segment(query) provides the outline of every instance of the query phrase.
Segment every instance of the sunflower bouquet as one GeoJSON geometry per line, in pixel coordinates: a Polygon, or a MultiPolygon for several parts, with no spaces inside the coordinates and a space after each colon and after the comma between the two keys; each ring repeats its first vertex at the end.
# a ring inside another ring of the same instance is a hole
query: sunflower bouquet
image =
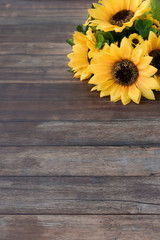
{"type": "Polygon", "coordinates": [[[131,100],[136,103],[139,104],[141,97],[142,96],[150,100],[155,100],[155,96],[153,90],[160,91],[160,9],[159,0],[144,0],[100,0],[98,5],[96,2],[92,6],[88,11],[89,15],[87,20],[83,27],[79,25],[73,35],[73,39],[68,39],[67,41],[72,47],[72,52],[67,56],[70,60],[69,64],[70,70],[68,71],[74,72],[74,77],[83,80],[89,80],[88,83],[94,85],[91,91],[100,91],[100,97],[110,96],[111,101],[116,102],[121,100],[124,105],[127,105],[131,100]]]}

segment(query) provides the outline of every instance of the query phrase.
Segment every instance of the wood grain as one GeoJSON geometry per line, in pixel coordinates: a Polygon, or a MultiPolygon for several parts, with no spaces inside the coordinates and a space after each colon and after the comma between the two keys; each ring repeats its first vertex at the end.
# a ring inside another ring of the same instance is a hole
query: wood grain
{"type": "Polygon", "coordinates": [[[87,17],[87,9],[92,5],[92,0],[77,1],[73,0],[6,0],[0,0],[0,6],[1,12],[0,23],[0,161],[0,240],[90,240],[152,240],[159,240],[160,208],[160,166],[159,161],[160,123],[159,103],[160,95],[156,93],[156,101],[152,102],[142,99],[142,104],[138,106],[133,103],[124,108],[120,103],[110,103],[109,98],[100,99],[98,93],[89,93],[90,87],[86,82],[81,83],[78,79],[73,79],[73,74],[67,71],[68,60],[66,56],[72,49],[65,43],[66,38],[71,38],[76,26],[84,23],[87,17]]]}
{"type": "Polygon", "coordinates": [[[73,31],[75,31],[76,24],[68,26],[66,32],[62,32],[63,26],[61,23],[61,29],[59,25],[55,33],[55,29],[53,32],[53,23],[52,25],[46,24],[48,25],[29,25],[21,26],[17,25],[9,26],[1,26],[0,29],[0,43],[14,43],[12,42],[18,43],[22,43],[31,42],[29,43],[36,42],[49,42],[64,43],[66,39],[71,38],[72,38],[73,35],[73,31]],[[14,31],[14,36],[13,34],[14,31]]]}
{"type": "Polygon", "coordinates": [[[34,67],[36,68],[29,67],[9,68],[6,67],[0,68],[1,72],[0,77],[0,82],[3,83],[12,83],[10,84],[19,83],[63,83],[79,83],[79,80],[73,78],[73,74],[66,71],[68,70],[67,66],[64,68],[42,67],[34,67]]]}
{"type": "MultiPolygon", "coordinates": [[[[60,79],[54,79],[47,83],[47,81],[36,83],[38,82],[27,83],[30,81],[26,81],[26,83],[15,83],[15,81],[8,83],[6,81],[0,80],[0,101],[59,101],[63,101],[62,106],[66,103],[67,106],[77,104],[78,109],[78,101],[83,101],[82,105],[85,105],[93,103],[90,101],[95,101],[93,106],[95,110],[99,105],[99,110],[101,111],[103,107],[106,106],[106,110],[107,112],[107,107],[111,104],[114,106],[118,106],[116,112],[120,107],[118,115],[122,113],[120,112],[124,112],[123,109],[129,111],[133,108],[135,113],[136,108],[137,109],[136,114],[138,114],[138,111],[142,112],[142,108],[144,109],[143,111],[147,118],[147,111],[148,109],[148,116],[152,114],[149,113],[153,109],[153,111],[156,118],[160,112],[156,113],[158,109],[158,105],[160,98],[160,92],[155,93],[156,97],[156,101],[149,101],[143,98],[141,99],[141,103],[142,104],[138,105],[134,103],[130,103],[128,106],[124,106],[120,103],[111,103],[109,97],[101,98],[100,97],[98,92],[90,92],[92,85],[89,85],[87,81],[80,82],[79,80],[75,79],[76,80],[69,79],[70,75],[64,72],[64,75],[61,75],[61,77],[64,77],[64,80],[60,79]],[[66,101],[73,101],[76,103],[67,103],[66,101]]],[[[33,78],[32,71],[29,76],[33,78]]],[[[12,72],[12,77],[14,77],[13,74],[12,72]]],[[[38,75],[37,78],[38,80],[38,75]]],[[[154,116],[149,116],[152,117],[154,116]]]]}
{"type": "Polygon", "coordinates": [[[60,176],[58,177],[67,176],[130,176],[134,177],[141,176],[160,176],[160,148],[123,147],[7,147],[3,148],[0,148],[0,176],[60,176]]]}
{"type": "Polygon", "coordinates": [[[66,56],[60,56],[62,55],[56,56],[58,55],[53,56],[49,56],[49,55],[38,57],[40,56],[34,56],[28,55],[24,54],[26,55],[5,55],[1,56],[0,54],[0,63],[1,67],[10,67],[8,68],[23,67],[52,67],[57,68],[55,67],[60,67],[62,68],[67,66],[68,60],[66,56]]]}
{"type": "Polygon", "coordinates": [[[33,56],[34,55],[40,55],[38,56],[45,55],[61,55],[65,56],[67,54],[71,51],[71,47],[66,43],[57,43],[51,42],[41,43],[42,42],[38,43],[1,43],[0,46],[0,55],[9,55],[24,54],[28,55],[29,54],[33,56]]]}
{"type": "Polygon", "coordinates": [[[98,240],[96,239],[105,240],[126,240],[130,239],[135,240],[159,240],[160,230],[159,226],[160,224],[160,216],[1,216],[0,221],[0,240],[11,240],[15,239],[17,240],[21,240],[23,235],[23,240],[33,240],[33,236],[35,240],[59,240],[63,239],[68,240],[98,240]]]}
{"type": "Polygon", "coordinates": [[[86,9],[90,7],[92,5],[93,1],[94,0],[81,0],[81,2],[72,0],[44,0],[30,0],[27,2],[24,0],[18,1],[20,0],[14,0],[14,3],[12,0],[8,0],[6,4],[6,0],[1,0],[1,7],[3,10],[8,9],[12,9],[12,11],[16,11],[20,9],[23,11],[27,9],[29,10],[30,9],[40,9],[43,11],[47,9],[48,11],[51,9],[63,9],[64,11],[64,12],[68,9],[72,9],[73,11],[77,9],[86,9]]]}
{"type": "MultiPolygon", "coordinates": [[[[92,122],[70,121],[62,122],[58,121],[52,122],[3,122],[0,123],[0,133],[1,137],[0,142],[0,146],[34,146],[38,145],[45,146],[49,145],[54,146],[118,146],[143,145],[159,146],[160,138],[160,124],[158,120],[130,121],[120,121],[116,121],[100,122],[92,122]]],[[[12,120],[12,114],[9,119],[12,120]]]]}
{"type": "MultiPolygon", "coordinates": [[[[144,132],[143,128],[146,124],[145,120],[159,120],[160,118],[159,106],[158,102],[149,103],[148,101],[145,101],[138,106],[133,103],[126,107],[122,106],[120,102],[116,104],[109,102],[109,98],[97,101],[95,100],[100,96],[91,94],[86,97],[91,100],[92,96],[94,100],[86,101],[73,101],[77,96],[70,97],[69,95],[65,97],[73,100],[69,102],[67,98],[66,101],[44,101],[43,98],[47,98],[47,93],[46,95],[42,92],[38,97],[42,96],[42,101],[4,101],[0,101],[1,114],[0,115],[0,121],[53,121],[51,120],[58,121],[99,121],[120,120],[124,120],[124,121],[136,119],[142,123],[137,122],[137,127],[134,121],[133,126],[141,131],[142,137],[141,141],[143,141],[143,137],[144,132]]],[[[95,122],[95,129],[96,133],[100,132],[101,135],[102,128],[99,132],[99,129],[101,127],[105,129],[108,124],[103,123],[102,125],[98,127],[95,122]]],[[[116,131],[118,135],[118,133],[122,131],[122,127],[127,124],[122,122],[120,123],[123,124],[114,130],[107,130],[111,135],[110,131],[116,131]]],[[[24,93],[23,99],[25,96],[25,88],[15,97],[18,98],[24,93]]],[[[156,135],[156,126],[159,127],[158,121],[153,128],[156,135]]],[[[51,88],[48,94],[56,92],[51,88]]],[[[5,98],[10,98],[11,96],[5,94],[5,98]]],[[[103,135],[106,133],[102,133],[102,139],[107,138],[103,135]]],[[[130,123],[129,121],[127,129],[131,127],[130,123]]],[[[59,94],[57,93],[52,97],[55,98],[59,94]]],[[[80,100],[84,97],[80,94],[80,100]]],[[[80,124],[78,128],[79,128],[84,124],[80,124]]],[[[109,126],[112,127],[112,121],[109,126]]],[[[151,127],[151,126],[148,122],[148,126],[151,127]]],[[[147,131],[150,134],[149,128],[147,131]]],[[[158,140],[153,139],[154,142],[158,140]]],[[[85,128],[86,123],[84,123],[85,128]]],[[[74,85],[71,87],[74,88],[74,85]]],[[[36,95],[33,97],[36,98],[36,95]]],[[[84,89],[85,92],[85,86],[84,89]]],[[[77,93],[78,96],[78,90],[77,93]]]]}
{"type": "Polygon", "coordinates": [[[134,178],[128,177],[6,177],[0,177],[0,214],[73,214],[77,215],[78,214],[160,214],[160,201],[159,197],[160,191],[160,177],[138,177],[134,178]]]}

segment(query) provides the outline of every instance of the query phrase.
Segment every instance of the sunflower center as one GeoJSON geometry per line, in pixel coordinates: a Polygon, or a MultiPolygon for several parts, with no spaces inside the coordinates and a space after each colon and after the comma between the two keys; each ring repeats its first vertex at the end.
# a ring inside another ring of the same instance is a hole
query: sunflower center
{"type": "Polygon", "coordinates": [[[152,62],[151,60],[151,65],[157,68],[158,70],[158,72],[156,74],[160,75],[160,50],[154,50],[148,54],[153,57],[152,62]]]}
{"type": "Polygon", "coordinates": [[[112,17],[110,21],[112,25],[118,25],[116,26],[122,27],[123,25],[123,23],[129,22],[132,17],[134,16],[134,12],[133,12],[130,10],[123,10],[119,12],[112,16],[112,17]]]}
{"type": "Polygon", "coordinates": [[[139,73],[137,67],[130,61],[126,59],[123,60],[115,63],[113,67],[112,72],[114,78],[117,83],[124,86],[129,86],[133,84],[137,79],[139,75],[139,73]]]}
{"type": "Polygon", "coordinates": [[[136,46],[139,42],[139,40],[135,38],[135,39],[132,40],[132,41],[136,46]]]}

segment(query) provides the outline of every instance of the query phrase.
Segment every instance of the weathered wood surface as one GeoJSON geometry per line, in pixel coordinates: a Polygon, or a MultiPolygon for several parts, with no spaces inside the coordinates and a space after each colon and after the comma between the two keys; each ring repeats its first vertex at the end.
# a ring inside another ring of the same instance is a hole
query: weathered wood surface
{"type": "Polygon", "coordinates": [[[54,147],[39,147],[10,147],[0,148],[0,176],[51,176],[99,176],[97,177],[106,176],[130,176],[134,177],[139,176],[160,176],[160,148],[154,147],[155,148],[133,147],[85,147],[54,147]]]}
{"type": "Polygon", "coordinates": [[[135,240],[159,240],[160,232],[160,216],[1,216],[0,223],[0,230],[1,234],[0,236],[0,240],[12,239],[21,240],[23,235],[23,240],[58,240],[62,239],[69,240],[107,240],[126,240],[130,239],[135,240]]]}
{"type": "MultiPolygon", "coordinates": [[[[133,104],[126,108],[119,103],[116,104],[98,100],[99,101],[77,101],[79,100],[72,101],[68,100],[64,101],[40,101],[0,101],[0,106],[1,112],[0,117],[0,121],[33,121],[57,121],[83,121],[85,126],[86,124],[84,121],[90,121],[90,125],[95,125],[95,130],[99,135],[103,131],[102,126],[105,130],[109,125],[112,126],[116,124],[114,121],[118,121],[122,124],[115,126],[117,129],[109,129],[109,133],[116,130],[118,131],[123,131],[122,127],[125,126],[129,129],[135,127],[135,134],[133,130],[133,135],[137,134],[138,128],[143,132],[139,132],[139,134],[144,134],[146,130],[146,126],[150,127],[154,127],[149,129],[146,131],[147,139],[151,138],[150,133],[153,137],[153,132],[157,133],[153,139],[153,142],[157,142],[159,138],[159,130],[160,124],[159,120],[160,118],[159,103],[152,103],[151,105],[146,102],[138,107],[133,104]],[[96,122],[103,122],[102,125],[97,125],[96,122]]],[[[145,144],[146,140],[144,138],[138,139],[145,144]]],[[[25,93],[23,94],[23,89],[22,92],[18,94],[21,95],[25,98],[25,93]]],[[[92,94],[88,93],[88,98],[92,98],[92,94]]],[[[106,141],[110,141],[108,137],[105,139],[100,139],[106,141]]],[[[82,91],[86,91],[86,95],[88,90],[84,88],[82,91]]],[[[80,129],[83,124],[78,124],[80,129]]],[[[44,94],[42,89],[42,99],[44,94]]],[[[6,97],[11,98],[6,93],[6,97]]],[[[127,135],[126,131],[123,135],[127,135]]],[[[20,97],[17,94],[16,98],[20,97]]],[[[97,98],[99,97],[97,93],[97,98]]],[[[104,131],[102,136],[104,136],[104,131]]],[[[124,137],[120,136],[119,138],[124,137]]],[[[2,98],[4,94],[3,92],[2,98]]],[[[50,91],[54,92],[53,90],[50,91]]],[[[55,96],[56,99],[56,93],[55,96]]]]}
{"type": "Polygon", "coordinates": [[[1,201],[0,208],[0,214],[72,214],[147,214],[160,214],[160,201],[159,197],[160,193],[160,177],[154,177],[150,176],[150,177],[86,177],[8,177],[7,179],[4,177],[0,177],[0,197],[1,201]]]}
{"type": "MultiPolygon", "coordinates": [[[[31,122],[22,122],[24,121],[15,122],[11,121],[7,122],[0,122],[0,146],[34,146],[38,145],[43,146],[107,146],[130,146],[132,145],[137,146],[141,145],[142,146],[148,145],[149,146],[159,146],[160,140],[160,124],[159,120],[149,120],[143,121],[139,120],[123,121],[125,120],[117,121],[96,122],[86,121],[49,121],[43,122],[39,121],[31,122]]],[[[10,115],[11,120],[13,115],[10,115]]]]}
{"type": "Polygon", "coordinates": [[[142,99],[142,104],[138,106],[132,103],[125,107],[118,103],[111,103],[108,98],[100,99],[98,93],[90,92],[92,86],[73,78],[73,74],[66,71],[68,60],[66,56],[72,49],[65,43],[66,38],[71,38],[77,24],[85,22],[87,15],[87,8],[91,7],[92,0],[77,1],[73,0],[0,0],[0,137],[0,240],[63,240],[129,240],[159,240],[160,210],[160,117],[159,105],[160,94],[156,92],[156,101],[154,102],[142,99]]]}

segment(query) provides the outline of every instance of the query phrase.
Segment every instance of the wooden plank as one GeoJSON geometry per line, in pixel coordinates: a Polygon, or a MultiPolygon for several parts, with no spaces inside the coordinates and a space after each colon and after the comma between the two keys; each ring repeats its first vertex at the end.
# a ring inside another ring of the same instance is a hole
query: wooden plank
{"type": "Polygon", "coordinates": [[[29,83],[57,83],[78,83],[81,81],[78,79],[74,79],[73,77],[73,73],[67,72],[68,69],[67,64],[64,68],[56,67],[57,68],[49,67],[19,67],[15,68],[7,67],[0,67],[0,82],[3,83],[29,83]]]}
{"type": "MultiPolygon", "coordinates": [[[[7,7],[1,8],[1,15],[0,19],[3,21],[0,24],[0,25],[4,25],[7,23],[3,20],[5,20],[11,24],[11,20],[12,20],[12,24],[22,22],[25,18],[27,22],[30,22],[30,16],[33,20],[33,23],[36,22],[37,22],[38,18],[40,23],[41,22],[43,18],[44,21],[42,22],[45,23],[47,19],[51,18],[50,19],[50,21],[56,20],[55,16],[56,17],[60,18],[61,17],[77,17],[79,20],[82,16],[83,19],[85,16],[86,20],[88,16],[88,11],[86,7],[85,9],[81,2],[81,5],[78,5],[82,8],[75,8],[75,6],[71,8],[54,8],[54,6],[49,7],[51,8],[46,8],[44,4],[44,8],[39,8],[39,4],[37,1],[37,6],[36,8],[32,8],[27,4],[30,7],[26,8],[22,8],[18,6],[14,8],[12,5],[7,7]],[[40,18],[41,16],[41,20],[40,18]]],[[[52,3],[53,5],[53,0],[52,3]]]]}
{"type": "Polygon", "coordinates": [[[71,38],[73,37],[73,33],[75,30],[76,24],[71,23],[71,24],[65,26],[65,28],[62,24],[56,28],[56,24],[53,31],[53,24],[41,25],[33,25],[17,26],[19,25],[13,26],[1,26],[0,29],[0,43],[22,43],[31,42],[29,43],[38,42],[49,42],[64,43],[66,39],[71,38]]]}
{"type": "Polygon", "coordinates": [[[76,214],[160,214],[160,177],[6,177],[0,177],[0,214],[76,214]]]}
{"type": "Polygon", "coordinates": [[[49,11],[51,9],[64,9],[65,11],[68,9],[79,9],[84,8],[84,9],[88,8],[92,5],[93,1],[94,0],[82,0],[79,2],[80,1],[68,0],[46,0],[40,0],[38,1],[34,0],[27,2],[24,0],[20,0],[22,1],[17,0],[11,1],[13,0],[8,0],[6,4],[6,0],[1,0],[0,5],[0,6],[2,9],[3,10],[8,9],[8,10],[12,9],[15,10],[20,9],[23,11],[25,11],[27,9],[42,9],[42,12],[45,8],[46,9],[49,11]]]}
{"type": "MultiPolygon", "coordinates": [[[[142,145],[159,146],[160,140],[160,124],[159,120],[133,120],[127,121],[121,120],[113,121],[97,122],[87,121],[89,122],[77,121],[63,121],[43,122],[39,121],[35,122],[11,122],[12,118],[12,114],[11,113],[9,122],[1,122],[0,125],[0,146],[34,146],[38,145],[43,146],[49,145],[54,146],[111,146],[128,146],[133,145],[137,146],[142,145]]],[[[25,115],[25,108],[23,111],[25,115]]],[[[29,113],[27,111],[26,115],[29,113]]]]}
{"type": "Polygon", "coordinates": [[[3,148],[0,148],[0,176],[160,176],[160,148],[157,147],[153,148],[127,147],[7,147],[3,148]]]}
{"type": "Polygon", "coordinates": [[[16,68],[27,67],[52,67],[56,68],[57,67],[66,68],[68,64],[68,60],[67,56],[61,55],[52,55],[54,56],[48,55],[37,55],[33,55],[29,54],[29,55],[24,54],[20,55],[14,55],[10,54],[12,55],[0,55],[0,65],[3,69],[3,67],[13,68],[18,67],[16,68]]]}
{"type": "Polygon", "coordinates": [[[84,12],[83,16],[80,16],[76,17],[76,15],[71,16],[71,15],[68,14],[68,16],[64,16],[64,18],[61,16],[53,16],[55,15],[48,16],[48,15],[43,17],[41,16],[36,17],[32,16],[28,16],[24,17],[25,16],[18,17],[20,16],[10,18],[8,17],[0,17],[0,26],[8,26],[23,25],[21,26],[30,25],[41,25],[41,23],[44,27],[47,24],[52,24],[53,26],[53,30],[54,32],[54,25],[56,26],[55,28],[62,29],[62,28],[66,30],[63,31],[67,31],[66,29],[69,25],[73,27],[73,23],[75,25],[84,24],[86,20],[88,15],[87,10],[84,10],[84,12]]]}
{"type": "MultiPolygon", "coordinates": [[[[88,94],[90,94],[85,98],[89,101],[83,101],[82,96],[84,95],[77,92],[77,97],[74,95],[69,97],[69,94],[65,94],[65,98],[61,94],[61,101],[35,101],[33,98],[33,101],[0,101],[0,107],[1,111],[0,116],[0,121],[53,121],[51,120],[58,121],[97,121],[120,120],[131,120],[136,119],[139,121],[136,127],[136,121],[131,122],[107,123],[77,123],[77,125],[72,124],[74,130],[70,129],[71,123],[68,125],[64,124],[66,131],[71,131],[72,134],[77,133],[84,125],[85,131],[93,131],[95,125],[95,133],[93,134],[98,134],[99,130],[101,127],[108,131],[109,134],[114,135],[114,127],[116,127],[117,134],[120,134],[123,129],[123,127],[127,129],[132,131],[136,130],[131,128],[138,128],[141,134],[145,134],[144,130],[147,131],[146,126],[152,127],[149,122],[142,122],[148,120],[160,120],[159,102],[153,102],[143,101],[138,107],[136,104],[132,103],[126,107],[123,106],[121,102],[115,103],[109,102],[109,97],[102,99],[104,100],[99,99],[98,92],[95,96],[94,93],[89,93],[90,90],[84,89],[85,92],[84,97],[88,94]],[[145,128],[145,130],[141,129],[141,126],[145,128]],[[111,129],[107,130],[109,126],[111,129]],[[80,95],[80,99],[78,96],[80,95]],[[78,124],[78,131],[77,129],[78,124]]],[[[100,141],[106,143],[106,139],[105,134],[101,128],[100,133],[104,139],[98,138],[100,141]]],[[[159,122],[153,122],[155,126],[153,126],[156,136],[157,136],[156,126],[159,127],[159,122]]],[[[39,96],[42,100],[47,99],[47,97],[43,92],[39,96]]],[[[57,91],[57,95],[64,91],[59,91],[57,88],[55,91],[51,89],[50,93],[57,91]]],[[[57,130],[59,131],[58,122],[57,125],[53,122],[53,129],[57,126],[57,130]]],[[[25,89],[23,89],[20,95],[19,93],[16,98],[22,95],[21,94],[25,93],[25,89]]],[[[124,139],[131,141],[127,138],[127,133],[124,133],[124,139]]],[[[153,138],[153,143],[159,141],[153,138]]],[[[142,139],[138,141],[139,143],[143,141],[143,136],[142,139]]],[[[86,133],[85,136],[87,138],[88,133],[86,133]]],[[[5,94],[5,98],[7,98],[7,94],[5,94]]],[[[63,123],[59,123],[59,124],[63,126],[63,123]]],[[[8,98],[12,98],[9,95],[8,98]]],[[[108,143],[110,140],[107,140],[108,143]]],[[[136,135],[137,133],[132,135],[136,135]]]]}
{"type": "MultiPolygon", "coordinates": [[[[36,83],[16,84],[18,83],[12,84],[9,83],[7,84],[0,82],[0,101],[69,101],[86,101],[90,100],[101,101],[103,100],[99,98],[99,94],[90,93],[90,88],[91,90],[92,86],[87,84],[87,82],[73,81],[74,82],[71,81],[66,83],[62,81],[55,80],[55,83],[41,83],[35,84],[36,83]]],[[[52,104],[53,105],[57,103],[52,104]]]]}
{"type": "Polygon", "coordinates": [[[159,226],[160,224],[160,216],[154,216],[0,216],[0,231],[1,233],[0,240],[21,240],[23,237],[23,240],[42,240],[59,240],[63,239],[68,240],[98,240],[96,239],[105,240],[126,240],[130,239],[135,240],[159,240],[160,230],[159,226]]]}
{"type": "Polygon", "coordinates": [[[29,55],[29,54],[34,55],[66,55],[71,51],[71,47],[66,43],[57,43],[51,42],[39,43],[35,42],[37,43],[1,43],[0,46],[0,55],[14,55],[18,54],[29,55]]]}

